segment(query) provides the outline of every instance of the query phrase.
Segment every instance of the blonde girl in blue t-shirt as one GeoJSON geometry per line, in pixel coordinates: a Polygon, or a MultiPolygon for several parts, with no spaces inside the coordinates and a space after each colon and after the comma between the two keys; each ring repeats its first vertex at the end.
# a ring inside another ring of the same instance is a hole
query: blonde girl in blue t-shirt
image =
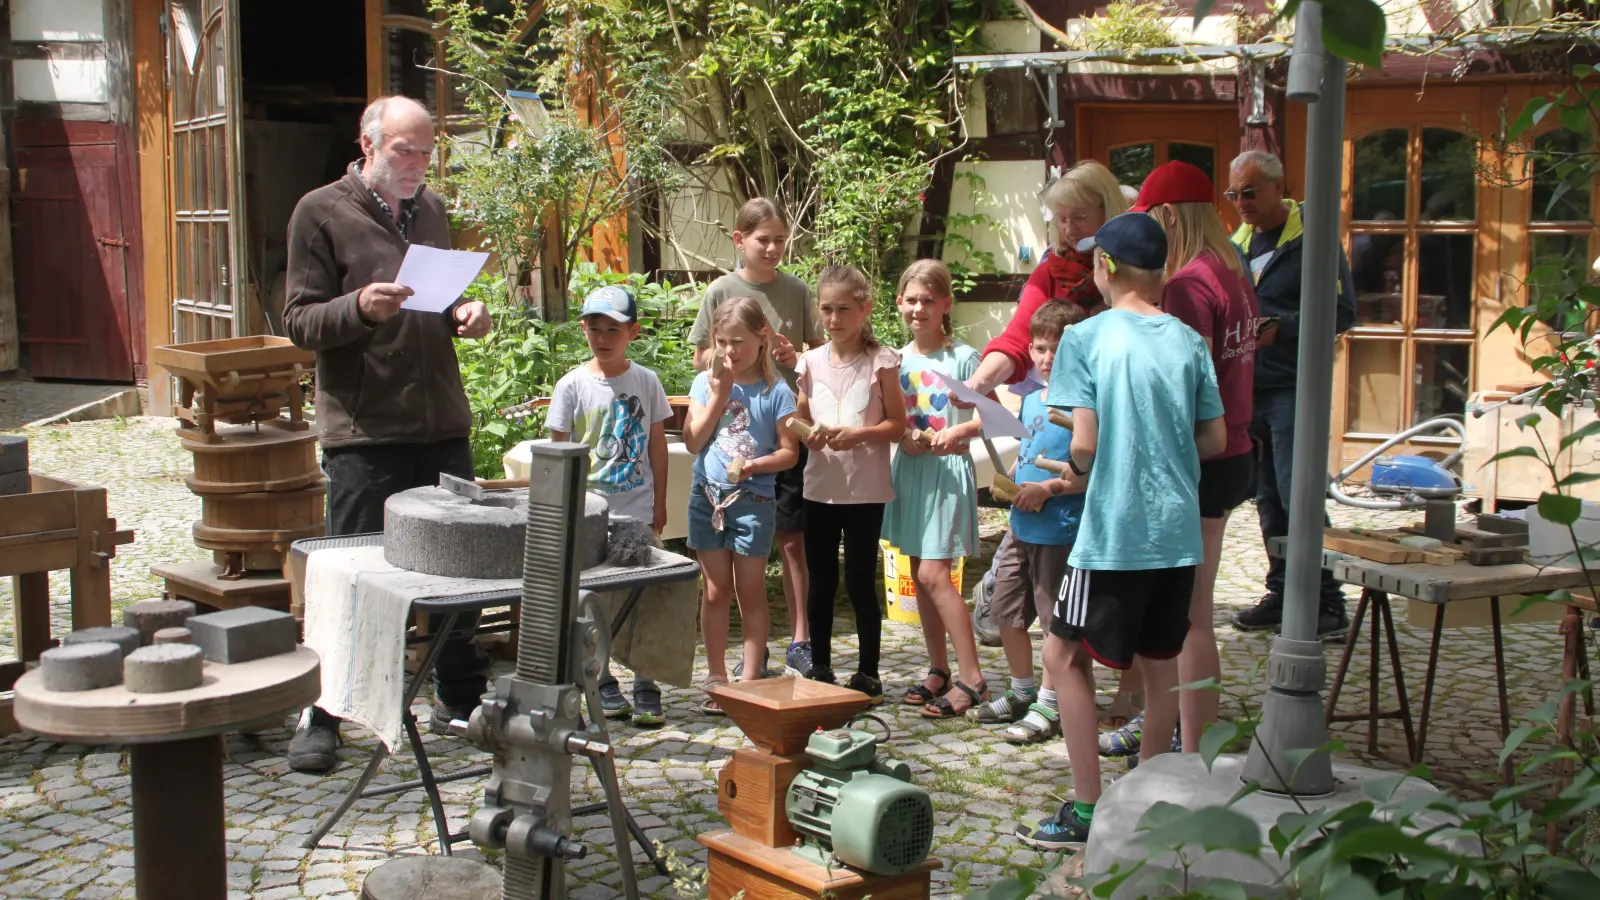
{"type": "Polygon", "coordinates": [[[967,443],[981,436],[980,423],[971,410],[956,407],[946,385],[951,381],[964,381],[975,372],[980,358],[973,348],[953,340],[950,315],[953,305],[951,274],[942,262],[925,258],[910,265],[900,278],[896,303],[913,339],[901,352],[900,378],[907,410],[907,431],[891,468],[895,498],[886,509],[882,537],[909,557],[918,599],[918,608],[931,665],[925,680],[905,693],[903,703],[922,706],[924,717],[951,719],[989,698],[966,605],[950,580],[955,559],[978,554],[976,478],[967,443]],[[951,682],[946,634],[954,644],[958,677],[951,682]]]}
{"type": "MultiPolygon", "coordinates": [[[[762,678],[770,622],[764,572],[775,532],[775,473],[794,467],[798,458],[796,438],[781,426],[796,410],[794,394],[776,371],[770,347],[772,333],[759,302],[738,296],[720,304],[712,321],[712,363],[692,384],[690,410],[683,431],[684,444],[696,455],[688,511],[688,545],[697,552],[705,578],[701,621],[708,662],[707,687],[727,681],[725,655],[731,603],[738,601],[743,635],[743,680],[762,678]]],[[[706,714],[721,715],[723,710],[710,696],[700,707],[706,714]]]]}

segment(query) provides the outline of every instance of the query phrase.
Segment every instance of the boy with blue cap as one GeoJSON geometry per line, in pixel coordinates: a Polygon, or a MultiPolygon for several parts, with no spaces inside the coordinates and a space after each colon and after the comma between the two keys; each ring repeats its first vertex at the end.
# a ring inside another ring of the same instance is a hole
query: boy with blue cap
{"type": "MultiPolygon", "coordinates": [[[[627,346],[639,333],[636,303],[631,293],[620,286],[604,286],[589,293],[580,310],[580,326],[594,356],[561,378],[555,386],[546,421],[554,441],[574,440],[592,447],[588,488],[607,497],[613,518],[625,517],[647,522],[658,535],[666,521],[667,442],[664,423],[672,413],[658,374],[625,358],[627,346]]],[[[600,682],[601,703],[608,717],[632,716],[635,725],[656,727],[664,723],[659,687],[648,679],[636,678],[633,687],[634,701],[630,707],[608,667],[600,682]]]]}
{"type": "Polygon", "coordinates": [[[1188,631],[1188,610],[1197,566],[1203,559],[1198,496],[1199,460],[1222,452],[1227,436],[1211,353],[1196,331],[1160,309],[1168,245],[1163,227],[1146,213],[1129,213],[1112,218],[1078,250],[1094,253],[1094,280],[1111,309],[1068,330],[1060,342],[1045,404],[1072,411],[1074,426],[1068,465],[1076,476],[1088,479],[1084,513],[1069,560],[1071,572],[1060,588],[1044,650],[1046,664],[1057,687],[1063,732],[1073,774],[1075,799],[1034,828],[1018,827],[1019,839],[1039,849],[1077,848],[1086,842],[1101,789],[1092,660],[1123,671],[1139,656],[1147,685],[1142,759],[1167,750],[1177,723],[1176,664],[1188,631]]]}

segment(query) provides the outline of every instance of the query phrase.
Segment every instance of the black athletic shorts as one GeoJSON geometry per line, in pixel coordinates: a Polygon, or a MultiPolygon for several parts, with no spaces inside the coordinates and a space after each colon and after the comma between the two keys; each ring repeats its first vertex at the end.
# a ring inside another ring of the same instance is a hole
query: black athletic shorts
{"type": "Polygon", "coordinates": [[[1136,655],[1156,659],[1171,659],[1182,651],[1189,626],[1189,607],[1195,579],[1195,566],[1165,569],[1121,571],[1072,569],[1063,584],[1052,616],[1051,632],[1064,639],[1079,641],[1093,659],[1118,670],[1130,668],[1136,655]]]}
{"type": "Polygon", "coordinates": [[[1198,488],[1200,514],[1202,518],[1219,519],[1232,510],[1254,497],[1256,492],[1256,470],[1254,452],[1246,452],[1229,457],[1200,462],[1200,478],[1198,488]]]}
{"type": "Polygon", "coordinates": [[[780,532],[800,532],[804,530],[803,497],[804,472],[808,454],[807,448],[803,445],[798,445],[799,456],[796,465],[788,470],[778,472],[775,477],[775,529],[780,532]]]}

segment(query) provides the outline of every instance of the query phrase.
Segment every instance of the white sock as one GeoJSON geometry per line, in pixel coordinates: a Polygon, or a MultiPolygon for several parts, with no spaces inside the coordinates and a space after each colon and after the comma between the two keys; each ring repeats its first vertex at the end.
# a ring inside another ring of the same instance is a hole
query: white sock
{"type": "Polygon", "coordinates": [[[1025,678],[1012,677],[1010,682],[1011,690],[1019,695],[1029,694],[1030,695],[1035,693],[1037,689],[1037,680],[1031,677],[1025,678]]]}
{"type": "Polygon", "coordinates": [[[1038,695],[1038,702],[1050,709],[1059,711],[1057,696],[1054,690],[1041,688],[1038,695]]]}

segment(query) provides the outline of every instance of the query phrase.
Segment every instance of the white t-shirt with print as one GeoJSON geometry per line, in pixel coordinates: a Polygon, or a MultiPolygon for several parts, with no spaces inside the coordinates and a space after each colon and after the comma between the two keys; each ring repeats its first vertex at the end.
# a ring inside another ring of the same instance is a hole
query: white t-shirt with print
{"type": "Polygon", "coordinates": [[[553,431],[569,432],[573,441],[587,444],[592,448],[588,487],[608,497],[612,517],[627,516],[650,524],[654,517],[654,480],[648,453],[649,434],[654,425],[671,417],[669,402],[656,372],[632,362],[624,373],[610,379],[590,372],[587,362],[565,375],[557,382],[547,416],[547,426],[553,431]]]}

